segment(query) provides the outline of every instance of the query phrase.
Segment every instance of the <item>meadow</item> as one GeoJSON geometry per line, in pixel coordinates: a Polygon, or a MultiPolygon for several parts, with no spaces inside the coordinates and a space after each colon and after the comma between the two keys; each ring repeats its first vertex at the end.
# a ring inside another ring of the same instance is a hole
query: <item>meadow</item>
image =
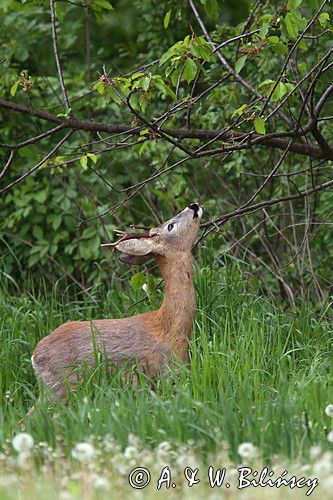
{"type": "MultiPolygon", "coordinates": [[[[30,358],[39,340],[65,321],[126,316],[158,307],[162,290],[152,299],[142,300],[128,311],[132,303],[145,297],[144,290],[133,291],[126,280],[108,289],[102,284],[89,289],[90,296],[76,295],[59,280],[50,291],[46,285],[33,286],[33,282],[19,284],[8,277],[2,277],[0,292],[0,330],[1,340],[0,363],[0,486],[1,498],[35,497],[62,498],[93,498],[134,492],[126,477],[135,466],[145,466],[154,471],[152,485],[165,465],[169,465],[179,476],[186,465],[225,467],[234,475],[238,464],[267,465],[274,470],[286,467],[292,473],[318,477],[320,486],[333,491],[332,433],[333,424],[328,405],[333,404],[333,341],[330,302],[319,307],[304,301],[293,310],[261,293],[259,284],[253,277],[247,278],[237,264],[218,265],[201,260],[196,266],[197,313],[191,346],[191,364],[189,368],[177,367],[154,387],[142,374],[138,384],[132,384],[122,371],[113,374],[107,383],[102,383],[98,371],[91,373],[66,406],[58,405],[48,410],[46,401],[40,405],[30,419],[24,419],[27,434],[34,440],[25,442],[18,423],[35,400],[38,392],[30,358]]],[[[217,495],[216,490],[207,489],[202,483],[190,490],[182,489],[182,494],[217,495]]],[[[306,490],[286,491],[275,490],[276,497],[290,493],[294,499],[306,490]]],[[[272,491],[253,489],[254,498],[270,496],[272,491]]],[[[156,489],[151,485],[142,494],[156,496],[156,489]]],[[[176,490],[167,494],[176,495],[176,490]]]]}

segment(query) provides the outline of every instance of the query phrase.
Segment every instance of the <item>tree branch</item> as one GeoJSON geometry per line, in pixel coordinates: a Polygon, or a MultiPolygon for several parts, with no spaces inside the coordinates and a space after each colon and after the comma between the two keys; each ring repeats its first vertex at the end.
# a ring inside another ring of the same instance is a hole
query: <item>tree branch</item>
{"type": "Polygon", "coordinates": [[[242,207],[232,212],[230,212],[215,219],[205,223],[201,224],[201,227],[208,227],[213,226],[212,230],[228,221],[230,219],[238,217],[247,213],[252,213],[261,209],[265,208],[281,203],[288,201],[306,197],[316,192],[324,190],[333,187],[333,179],[317,186],[313,188],[302,191],[292,195],[288,195],[280,198],[263,201],[256,204],[251,205],[242,207]]]}
{"type": "Polygon", "coordinates": [[[58,71],[59,79],[66,108],[67,112],[70,111],[70,107],[66,90],[63,77],[62,69],[60,61],[57,43],[56,22],[54,4],[55,0],[50,0],[51,18],[52,29],[53,45],[53,49],[57,67],[58,71]]]}
{"type": "MultiPolygon", "coordinates": [[[[0,99],[0,107],[13,111],[36,117],[46,121],[62,125],[62,129],[82,130],[86,131],[105,132],[112,134],[121,134],[138,135],[144,126],[138,126],[134,127],[129,124],[118,124],[82,121],[72,118],[61,118],[49,113],[31,108],[18,104],[0,99]]],[[[179,139],[197,139],[206,140],[217,139],[223,142],[230,140],[232,143],[244,140],[246,134],[242,133],[225,132],[201,129],[166,129],[161,130],[161,134],[167,134],[179,139]]],[[[275,136],[273,133],[268,136],[251,134],[251,136],[243,146],[235,146],[235,149],[248,149],[255,145],[268,147],[284,150],[288,147],[289,141],[281,139],[281,136],[288,138],[293,137],[298,137],[294,130],[275,136]]],[[[294,143],[290,146],[289,151],[317,159],[333,159],[333,150],[331,147],[329,151],[324,151],[319,147],[309,144],[294,143]]],[[[226,151],[233,150],[231,145],[226,151]]],[[[219,151],[213,150],[214,155],[219,151]]]]}

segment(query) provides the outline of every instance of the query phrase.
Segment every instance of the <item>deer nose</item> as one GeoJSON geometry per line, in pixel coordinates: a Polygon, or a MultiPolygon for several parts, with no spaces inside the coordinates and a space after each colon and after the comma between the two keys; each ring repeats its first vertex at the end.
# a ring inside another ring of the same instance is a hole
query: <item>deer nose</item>
{"type": "Polygon", "coordinates": [[[187,207],[191,209],[195,212],[195,214],[197,214],[197,211],[198,213],[200,207],[199,206],[197,203],[193,203],[187,207]]]}

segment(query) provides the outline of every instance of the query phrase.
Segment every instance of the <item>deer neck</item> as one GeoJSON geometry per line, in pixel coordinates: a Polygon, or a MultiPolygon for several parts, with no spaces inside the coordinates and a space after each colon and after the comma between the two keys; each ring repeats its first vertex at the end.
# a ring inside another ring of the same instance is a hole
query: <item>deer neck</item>
{"type": "Polygon", "coordinates": [[[188,340],[191,336],[196,304],[193,277],[193,258],[190,253],[182,252],[178,252],[172,259],[163,257],[158,257],[157,262],[161,271],[164,281],[164,300],[157,314],[159,327],[159,334],[162,340],[178,344],[181,351],[188,349],[188,340]]]}

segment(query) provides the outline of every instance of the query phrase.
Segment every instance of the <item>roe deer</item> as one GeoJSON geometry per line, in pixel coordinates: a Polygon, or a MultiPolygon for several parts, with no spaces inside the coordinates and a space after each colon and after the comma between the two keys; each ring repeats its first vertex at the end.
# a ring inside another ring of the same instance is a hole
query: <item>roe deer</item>
{"type": "Polygon", "coordinates": [[[180,213],[163,224],[144,233],[124,233],[118,242],[104,245],[113,247],[121,253],[120,260],[128,264],[140,264],[152,257],[156,260],[164,279],[165,297],[160,309],[126,318],[70,322],[61,325],[52,333],[39,342],[32,357],[32,362],[38,381],[50,389],[51,395],[57,399],[64,399],[69,385],[74,388],[77,378],[74,367],[83,362],[94,365],[94,343],[100,351],[113,362],[121,365],[124,360],[131,360],[149,374],[154,376],[160,374],[170,361],[175,357],[184,362],[188,361],[189,342],[195,311],[195,296],[192,272],[193,260],[191,250],[199,225],[203,210],[197,203],[193,203],[180,213]]]}

